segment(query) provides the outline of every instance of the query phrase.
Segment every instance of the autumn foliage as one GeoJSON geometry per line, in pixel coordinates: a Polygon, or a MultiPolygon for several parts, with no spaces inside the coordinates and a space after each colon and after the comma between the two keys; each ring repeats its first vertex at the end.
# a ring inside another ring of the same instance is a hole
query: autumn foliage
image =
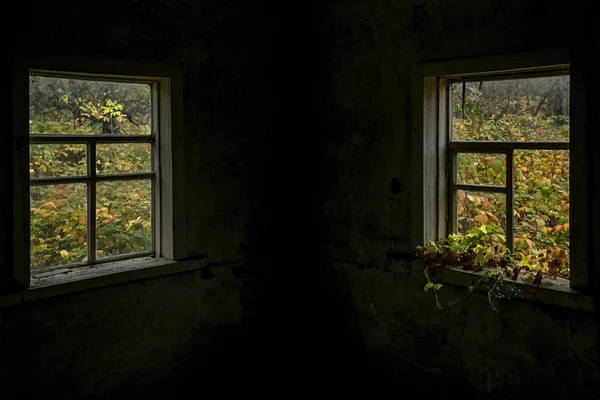
{"type": "MultiPolygon", "coordinates": [[[[481,269],[485,267],[503,267],[514,277],[523,271],[523,277],[530,275],[535,280],[544,277],[569,277],[569,211],[569,150],[558,150],[515,149],[514,154],[514,209],[506,211],[506,194],[458,190],[455,194],[458,232],[437,244],[430,244],[428,254],[429,262],[461,265],[469,269],[481,269]],[[507,218],[514,218],[514,253],[509,253],[506,241],[507,218]]],[[[543,78],[457,83],[453,85],[452,139],[464,141],[557,142],[569,142],[569,77],[565,75],[543,78]]],[[[457,158],[457,183],[502,186],[506,184],[506,154],[458,153],[457,158]]]]}
{"type": "MultiPolygon", "coordinates": [[[[88,182],[35,184],[35,178],[55,178],[84,176],[88,174],[88,150],[85,143],[30,144],[29,172],[33,182],[30,188],[30,265],[31,269],[88,262],[88,182]]],[[[149,135],[151,126],[150,87],[146,84],[137,84],[30,76],[30,134],[89,135],[149,135]]],[[[151,210],[152,188],[150,179],[106,180],[96,184],[95,218],[96,222],[96,248],[91,250],[97,259],[112,256],[152,250],[151,210]]],[[[96,161],[94,167],[98,175],[152,172],[151,143],[119,143],[98,143],[95,152],[96,161]]]]}

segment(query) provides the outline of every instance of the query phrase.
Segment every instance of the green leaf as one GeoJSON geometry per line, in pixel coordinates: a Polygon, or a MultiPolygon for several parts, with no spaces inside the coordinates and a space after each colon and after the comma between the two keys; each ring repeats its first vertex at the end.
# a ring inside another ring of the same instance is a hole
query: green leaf
{"type": "Polygon", "coordinates": [[[429,282],[424,286],[424,291],[427,292],[432,289],[435,293],[436,292],[443,286],[441,283],[437,283],[429,282]]]}

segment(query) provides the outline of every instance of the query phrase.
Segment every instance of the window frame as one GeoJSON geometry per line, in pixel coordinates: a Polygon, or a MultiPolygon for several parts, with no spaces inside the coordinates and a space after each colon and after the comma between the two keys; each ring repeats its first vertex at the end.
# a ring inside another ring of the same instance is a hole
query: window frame
{"type": "MultiPolygon", "coordinates": [[[[182,229],[185,225],[185,198],[183,152],[182,79],[180,69],[168,65],[92,59],[38,57],[22,57],[15,60],[12,67],[12,134],[13,179],[12,216],[23,215],[27,218],[12,218],[13,251],[9,266],[1,278],[5,281],[4,288],[6,292],[30,286],[31,273],[29,260],[30,256],[29,161],[29,75],[41,71],[57,76],[135,82],[153,82],[155,87],[152,91],[153,124],[160,133],[154,137],[155,142],[153,159],[160,167],[156,171],[153,195],[153,246],[154,259],[177,260],[185,257],[185,243],[182,229]]],[[[112,261],[126,259],[135,260],[149,255],[145,253],[137,253],[132,255],[111,257],[96,263],[85,263],[86,266],[108,264],[112,261]]],[[[65,268],[78,268],[79,264],[61,266],[65,268]]]]}
{"type": "MultiPolygon", "coordinates": [[[[414,247],[445,237],[451,230],[449,187],[453,172],[449,167],[453,150],[449,135],[451,127],[450,111],[450,92],[447,88],[452,79],[472,76],[541,75],[553,70],[568,68],[570,73],[570,180],[569,187],[571,204],[582,210],[589,210],[588,203],[587,161],[585,127],[585,92],[582,75],[582,65],[567,49],[551,49],[540,51],[441,61],[420,64],[413,69],[413,86],[412,93],[413,109],[412,156],[414,193],[412,205],[413,209],[412,234],[414,247]]],[[[588,223],[585,212],[570,213],[570,264],[571,272],[570,287],[579,290],[589,289],[588,242],[588,223]]]]}
{"type": "MultiPolygon", "coordinates": [[[[514,236],[515,222],[514,218],[509,218],[510,210],[514,210],[514,168],[515,150],[565,150],[570,152],[570,142],[543,142],[539,141],[515,142],[483,141],[461,141],[452,139],[452,103],[451,86],[456,83],[469,81],[463,77],[446,78],[439,78],[439,85],[449,92],[443,96],[448,105],[445,109],[449,129],[445,132],[448,150],[447,158],[448,162],[449,177],[447,181],[447,192],[448,212],[447,235],[457,232],[458,220],[456,196],[453,194],[458,190],[495,193],[503,193],[506,197],[506,241],[508,250],[514,254],[514,236]],[[458,171],[457,162],[457,156],[464,153],[505,155],[506,170],[504,186],[460,183],[457,182],[458,171]]],[[[481,82],[504,78],[515,79],[550,76],[570,75],[567,65],[560,65],[529,74],[518,73],[514,74],[492,75],[487,74],[481,75],[474,80],[481,82]]]]}

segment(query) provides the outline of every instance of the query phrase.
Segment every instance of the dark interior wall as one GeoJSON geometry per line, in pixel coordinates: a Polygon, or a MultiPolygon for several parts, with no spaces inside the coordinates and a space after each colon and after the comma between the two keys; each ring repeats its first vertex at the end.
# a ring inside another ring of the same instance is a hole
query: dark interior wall
{"type": "MultiPolygon", "coordinates": [[[[80,57],[171,64],[182,68],[183,82],[186,214],[186,255],[203,258],[212,267],[199,272],[64,296],[1,309],[2,387],[9,397],[55,392],[67,397],[115,397],[146,394],[176,395],[196,384],[198,378],[219,386],[222,393],[239,388],[230,381],[251,381],[264,392],[263,375],[281,382],[303,382],[306,364],[320,361],[310,367],[310,377],[327,380],[330,364],[341,364],[347,355],[361,351],[356,328],[347,348],[345,328],[348,311],[334,305],[343,297],[329,285],[330,279],[319,270],[320,238],[321,162],[317,150],[321,137],[315,104],[323,74],[318,38],[323,12],[306,8],[294,10],[265,2],[245,5],[235,1],[121,2],[69,2],[42,4],[16,15],[23,17],[16,25],[27,26],[12,42],[8,57],[80,57]]],[[[9,212],[2,225],[11,226],[9,212]]]]}
{"type": "Polygon", "coordinates": [[[220,337],[227,338],[233,328],[239,325],[243,315],[239,295],[242,282],[225,269],[218,269],[210,280],[203,279],[201,274],[187,274],[105,288],[68,296],[57,297],[22,306],[7,308],[1,313],[2,383],[1,392],[6,399],[51,396],[71,398],[121,398],[154,394],[181,394],[180,385],[175,385],[174,376],[192,382],[210,376],[204,373],[199,357],[209,363],[214,376],[225,376],[235,369],[228,354],[240,353],[237,344],[228,340],[229,348],[219,347],[220,337]]]}
{"type": "MultiPolygon", "coordinates": [[[[328,40],[332,56],[329,64],[330,90],[327,113],[328,141],[325,170],[330,185],[326,185],[323,210],[327,256],[351,289],[373,370],[381,371],[372,381],[405,389],[413,383],[426,395],[435,396],[458,390],[466,397],[509,398],[562,398],[598,398],[600,387],[598,314],[582,314],[555,307],[546,307],[513,299],[496,300],[501,313],[492,313],[486,296],[472,297],[466,305],[439,311],[431,294],[423,291],[424,277],[419,279],[385,269],[387,251],[409,251],[411,240],[411,189],[415,175],[411,168],[412,151],[420,151],[411,147],[411,69],[416,63],[542,49],[565,48],[584,60],[586,85],[590,94],[597,91],[598,82],[591,72],[597,64],[597,34],[594,22],[586,18],[585,10],[559,1],[539,2],[507,1],[349,1],[335,5],[328,21],[328,40]],[[401,183],[402,191],[394,195],[389,186],[396,177],[401,183]]],[[[440,295],[442,304],[463,297],[466,290],[445,285],[440,295]]],[[[587,120],[588,146],[597,148],[595,121],[587,120]]],[[[597,101],[589,95],[588,115],[598,115],[597,101]]],[[[589,219],[597,224],[593,209],[589,219]]],[[[592,160],[592,176],[598,171],[592,160]]]]}
{"type": "MultiPolygon", "coordinates": [[[[239,352],[239,343],[226,339],[244,317],[240,295],[243,281],[232,274],[230,264],[246,265],[255,231],[260,229],[258,188],[265,185],[264,140],[269,128],[269,111],[276,107],[271,85],[266,79],[268,50],[264,36],[270,22],[264,16],[258,25],[256,19],[263,11],[232,1],[132,1],[118,2],[67,1],[58,3],[21,4],[13,15],[19,32],[13,34],[8,51],[8,64],[17,57],[78,57],[168,64],[182,68],[183,80],[185,171],[186,215],[186,256],[205,257],[212,270],[107,288],[0,309],[0,398],[26,397],[41,393],[61,395],[68,398],[117,397],[145,393],[177,393],[181,385],[172,386],[176,377],[191,381],[232,374],[231,355],[239,352]],[[201,354],[206,370],[190,361],[201,354]],[[216,339],[228,343],[220,347],[216,339]]],[[[10,126],[8,122],[0,147],[8,166],[10,162],[10,126]]],[[[2,214],[2,232],[9,239],[12,213],[2,214]]],[[[10,262],[10,253],[2,251],[0,263],[3,267],[10,262]]],[[[11,248],[10,240],[2,240],[7,250],[11,248]]],[[[10,179],[10,167],[1,171],[10,179]]],[[[10,122],[9,112],[2,115],[10,122]]]]}
{"type": "MultiPolygon", "coordinates": [[[[1,363],[9,394],[61,392],[64,396],[113,396],[137,393],[172,394],[205,382],[222,393],[243,388],[272,394],[280,384],[299,390],[376,391],[390,388],[419,390],[432,396],[455,389],[470,395],[496,392],[501,399],[534,393],[569,398],[591,398],[599,389],[597,316],[511,300],[503,304],[501,316],[489,313],[485,297],[474,297],[461,314],[444,315],[422,289],[423,280],[380,270],[387,250],[408,250],[411,239],[411,138],[410,69],[416,62],[556,47],[589,50],[590,69],[595,65],[593,37],[578,20],[583,12],[558,2],[486,1],[350,1],[294,8],[266,2],[251,5],[233,1],[157,1],[108,3],[74,2],[40,5],[23,14],[23,34],[14,35],[12,53],[91,57],[168,63],[182,67],[184,79],[185,157],[187,255],[206,254],[209,264],[234,263],[242,268],[211,267],[212,278],[200,272],[111,287],[3,309],[0,314],[1,363]],[[390,183],[398,177],[403,190],[391,200],[390,183]]],[[[459,297],[463,290],[445,287],[444,298],[459,297]]],[[[600,87],[590,75],[589,85],[600,87]]]]}

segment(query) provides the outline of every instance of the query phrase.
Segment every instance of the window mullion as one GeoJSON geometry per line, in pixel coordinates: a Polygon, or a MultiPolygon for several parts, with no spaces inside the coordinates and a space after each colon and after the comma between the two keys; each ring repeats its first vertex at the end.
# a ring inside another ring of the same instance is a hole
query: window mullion
{"type": "Polygon", "coordinates": [[[160,232],[162,231],[161,216],[162,210],[160,206],[162,204],[161,193],[162,191],[160,181],[160,166],[159,162],[160,158],[160,111],[160,83],[155,83],[151,86],[152,94],[152,136],[153,140],[151,144],[151,150],[152,154],[151,161],[152,176],[151,181],[151,202],[152,250],[156,256],[162,256],[163,252],[160,232]]]}
{"type": "Polygon", "coordinates": [[[483,185],[481,184],[454,184],[454,190],[473,191],[479,192],[494,193],[506,193],[508,189],[504,186],[483,185]]]}
{"type": "Polygon", "coordinates": [[[451,150],[449,145],[452,140],[453,117],[452,90],[452,85],[446,80],[446,105],[447,103],[445,119],[446,124],[445,128],[446,158],[445,183],[446,189],[446,219],[445,217],[446,227],[446,234],[455,233],[457,230],[457,219],[458,217],[456,205],[456,191],[454,187],[457,181],[457,153],[451,150]],[[448,218],[449,213],[452,213],[450,218],[448,218]],[[450,185],[451,191],[447,190],[450,185]]]}
{"type": "Polygon", "coordinates": [[[506,237],[507,247],[512,255],[514,253],[514,149],[507,149],[506,154],[506,237]]]}
{"type": "Polygon", "coordinates": [[[109,144],[120,143],[152,143],[154,140],[153,135],[119,135],[97,134],[29,134],[29,140],[30,144],[64,144],[71,143],[75,144],[80,143],[86,143],[92,139],[97,142],[109,144]]]}
{"type": "Polygon", "coordinates": [[[492,141],[450,141],[449,146],[453,149],[457,149],[463,152],[473,152],[500,153],[504,153],[506,149],[521,149],[544,150],[569,150],[570,146],[570,142],[514,142],[492,141]]]}
{"type": "Polygon", "coordinates": [[[448,234],[456,233],[458,228],[458,224],[457,199],[456,187],[457,181],[457,151],[450,151],[449,168],[451,171],[451,175],[449,181],[450,186],[449,197],[449,205],[448,210],[451,214],[449,225],[448,234]]]}
{"type": "Polygon", "coordinates": [[[92,139],[88,144],[88,175],[89,179],[88,183],[87,192],[88,197],[87,208],[88,224],[87,222],[88,263],[94,263],[96,260],[96,186],[97,179],[96,172],[96,141],[92,139]]]}
{"type": "Polygon", "coordinates": [[[108,181],[112,182],[117,181],[136,180],[145,179],[153,179],[155,174],[153,170],[150,172],[126,173],[106,174],[96,175],[94,179],[98,182],[108,181]]]}

